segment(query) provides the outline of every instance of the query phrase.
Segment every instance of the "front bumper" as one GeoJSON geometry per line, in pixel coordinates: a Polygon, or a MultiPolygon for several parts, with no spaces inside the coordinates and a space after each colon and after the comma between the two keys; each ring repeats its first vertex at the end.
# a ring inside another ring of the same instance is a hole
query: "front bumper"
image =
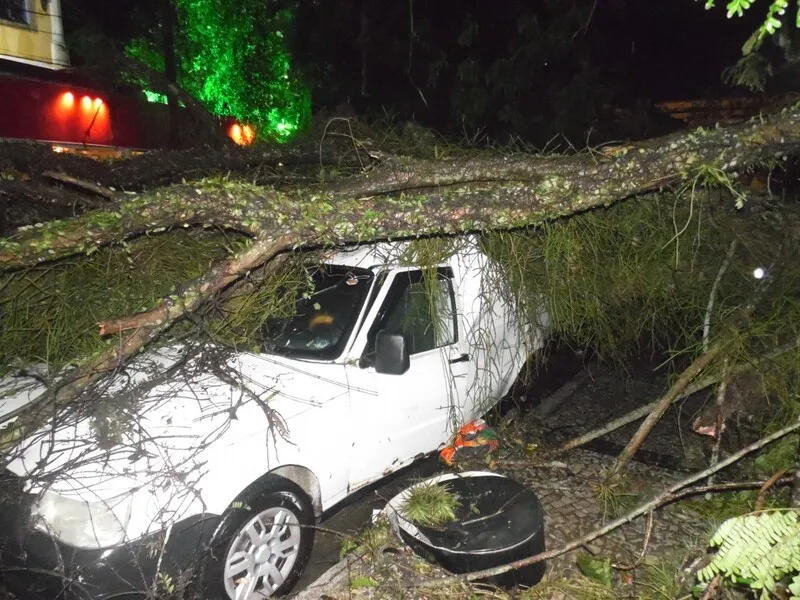
{"type": "Polygon", "coordinates": [[[190,578],[194,568],[201,563],[204,550],[218,521],[218,516],[209,515],[187,519],[173,525],[167,545],[163,546],[164,532],[151,534],[139,540],[109,549],[88,550],[72,547],[33,527],[29,518],[32,499],[13,487],[20,485],[14,476],[0,479],[0,584],[0,591],[4,588],[19,600],[51,600],[58,597],[67,600],[127,600],[141,596],[159,584],[158,572],[167,574],[175,586],[190,578]]]}

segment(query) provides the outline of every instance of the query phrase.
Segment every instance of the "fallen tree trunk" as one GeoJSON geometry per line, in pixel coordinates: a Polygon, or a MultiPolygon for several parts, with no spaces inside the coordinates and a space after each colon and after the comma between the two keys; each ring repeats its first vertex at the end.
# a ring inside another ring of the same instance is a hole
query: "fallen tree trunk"
{"type": "Polygon", "coordinates": [[[289,185],[294,183],[293,171],[328,166],[349,170],[362,169],[376,163],[365,150],[357,156],[346,152],[353,145],[346,146],[339,140],[328,139],[323,141],[309,139],[286,145],[261,145],[245,147],[199,148],[150,152],[108,162],[68,153],[55,153],[45,144],[18,142],[0,142],[0,170],[19,174],[28,179],[46,181],[43,170],[54,171],[79,180],[118,190],[137,191],[214,176],[240,175],[247,179],[289,185]]]}
{"type": "Polygon", "coordinates": [[[681,133],[631,146],[605,160],[586,154],[558,158],[527,155],[483,158],[471,157],[442,161],[395,158],[370,173],[310,190],[282,192],[241,183],[185,184],[145,193],[123,202],[113,210],[93,211],[77,219],[48,223],[38,229],[19,232],[8,239],[0,240],[0,268],[13,268],[51,260],[158,229],[191,225],[212,225],[237,230],[259,238],[293,237],[304,245],[335,244],[527,226],[613,203],[628,197],[680,182],[693,168],[710,164],[722,170],[733,170],[755,162],[773,162],[776,156],[800,154],[800,108],[768,118],[701,134],[681,133]]]}

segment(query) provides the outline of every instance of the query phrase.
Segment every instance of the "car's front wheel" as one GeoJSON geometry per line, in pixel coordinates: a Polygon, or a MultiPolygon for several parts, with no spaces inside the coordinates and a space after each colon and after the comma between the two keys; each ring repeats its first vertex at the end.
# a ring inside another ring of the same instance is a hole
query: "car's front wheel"
{"type": "Polygon", "coordinates": [[[212,551],[206,564],[205,575],[206,598],[229,598],[233,600],[252,600],[284,594],[294,586],[305,568],[313,545],[314,533],[314,515],[310,500],[300,487],[283,477],[267,476],[257,490],[248,493],[232,504],[223,515],[212,542],[212,551]]]}

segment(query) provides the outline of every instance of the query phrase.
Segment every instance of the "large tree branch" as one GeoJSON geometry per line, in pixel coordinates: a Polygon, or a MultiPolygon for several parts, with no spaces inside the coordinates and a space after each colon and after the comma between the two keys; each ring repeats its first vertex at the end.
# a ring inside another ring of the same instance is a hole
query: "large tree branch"
{"type": "Polygon", "coordinates": [[[398,157],[386,161],[385,165],[360,178],[357,182],[343,182],[332,189],[350,194],[373,195],[403,190],[452,185],[472,181],[506,181],[539,182],[535,189],[541,196],[568,190],[570,181],[577,188],[595,187],[596,192],[604,195],[602,187],[615,191],[613,201],[634,194],[679,182],[684,174],[702,164],[713,164],[724,171],[797,153],[800,142],[800,106],[778,114],[753,120],[723,129],[686,131],[610,149],[607,154],[593,153],[567,157],[522,155],[503,156],[474,154],[450,161],[427,161],[398,157]],[[599,191],[593,183],[604,184],[599,191]]]}
{"type": "Polygon", "coordinates": [[[306,244],[360,242],[373,240],[525,226],[597,207],[677,182],[700,165],[712,165],[723,170],[733,170],[749,163],[774,161],[776,156],[800,154],[800,108],[764,119],[702,133],[683,133],[633,146],[605,160],[589,154],[558,158],[521,155],[505,158],[469,158],[439,162],[405,159],[399,172],[395,160],[375,174],[352,178],[324,188],[284,192],[238,183],[182,185],[150,192],[123,202],[115,211],[94,211],[74,220],[49,223],[15,234],[12,238],[0,241],[0,268],[24,266],[89,250],[94,247],[163,228],[200,224],[234,229],[262,238],[289,236],[306,244]]]}

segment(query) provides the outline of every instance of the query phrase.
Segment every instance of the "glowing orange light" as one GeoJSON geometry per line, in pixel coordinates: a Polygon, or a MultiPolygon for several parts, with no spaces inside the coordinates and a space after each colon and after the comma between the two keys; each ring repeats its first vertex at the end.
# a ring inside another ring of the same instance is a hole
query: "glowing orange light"
{"type": "Polygon", "coordinates": [[[91,109],[92,105],[92,99],[88,96],[83,96],[81,102],[81,106],[82,110],[87,110],[91,109]]]}
{"type": "Polygon", "coordinates": [[[240,145],[243,143],[242,137],[242,128],[238,123],[234,123],[231,127],[229,131],[229,135],[234,142],[240,145]]]}
{"type": "Polygon", "coordinates": [[[255,133],[251,127],[246,124],[242,129],[243,144],[247,145],[251,144],[254,140],[255,136],[255,133]]]}
{"type": "Polygon", "coordinates": [[[95,98],[94,102],[94,106],[96,110],[97,109],[103,105],[103,100],[100,98],[95,98]]]}
{"type": "Polygon", "coordinates": [[[227,132],[228,136],[238,145],[247,145],[252,144],[255,139],[256,135],[254,130],[251,126],[238,123],[234,123],[228,128],[227,132]]]}
{"type": "Polygon", "coordinates": [[[73,106],[75,100],[74,95],[70,92],[66,92],[62,94],[60,102],[64,108],[69,108],[73,106]]]}

